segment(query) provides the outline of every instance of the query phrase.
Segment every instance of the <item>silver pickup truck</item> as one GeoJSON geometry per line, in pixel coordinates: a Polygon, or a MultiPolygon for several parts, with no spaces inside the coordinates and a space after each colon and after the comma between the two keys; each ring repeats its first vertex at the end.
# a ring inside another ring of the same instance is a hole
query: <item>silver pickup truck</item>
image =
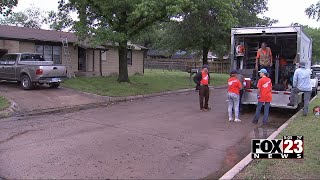
{"type": "Polygon", "coordinates": [[[38,85],[48,84],[52,88],[57,88],[64,79],[67,78],[67,70],[66,66],[60,65],[54,65],[52,61],[45,61],[42,55],[34,53],[9,53],[0,58],[0,80],[17,81],[21,84],[22,88],[26,90],[33,89],[35,85],[40,84],[38,85]]]}

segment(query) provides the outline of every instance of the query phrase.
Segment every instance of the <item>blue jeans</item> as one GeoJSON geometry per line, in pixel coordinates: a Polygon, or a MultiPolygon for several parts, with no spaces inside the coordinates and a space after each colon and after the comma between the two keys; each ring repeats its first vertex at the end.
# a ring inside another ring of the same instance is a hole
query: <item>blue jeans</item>
{"type": "Polygon", "coordinates": [[[233,109],[235,114],[235,119],[239,119],[239,104],[240,96],[238,94],[232,93],[227,93],[228,105],[228,113],[229,119],[232,119],[233,115],[232,114],[233,110],[232,112],[233,109]]]}
{"type": "Polygon", "coordinates": [[[258,105],[257,106],[255,115],[253,119],[253,122],[257,122],[259,119],[261,111],[262,106],[264,105],[264,111],[263,122],[264,124],[267,123],[268,119],[270,104],[270,102],[258,102],[258,105]]]}
{"type": "Polygon", "coordinates": [[[309,102],[311,98],[312,91],[302,91],[297,88],[292,88],[291,93],[290,99],[290,103],[295,105],[295,104],[299,103],[297,102],[298,98],[297,100],[297,95],[299,92],[303,92],[304,94],[304,100],[303,115],[307,115],[308,113],[309,102]]]}

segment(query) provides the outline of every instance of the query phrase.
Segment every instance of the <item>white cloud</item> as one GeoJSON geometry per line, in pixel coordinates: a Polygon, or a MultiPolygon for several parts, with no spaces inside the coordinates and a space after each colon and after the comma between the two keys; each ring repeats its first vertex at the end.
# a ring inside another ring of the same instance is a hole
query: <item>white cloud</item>
{"type": "Polygon", "coordinates": [[[44,11],[50,11],[52,10],[57,11],[58,9],[58,0],[19,0],[18,3],[17,7],[14,8],[14,10],[15,12],[24,10],[25,9],[29,7],[32,7],[32,4],[35,7],[37,7],[44,11]]]}

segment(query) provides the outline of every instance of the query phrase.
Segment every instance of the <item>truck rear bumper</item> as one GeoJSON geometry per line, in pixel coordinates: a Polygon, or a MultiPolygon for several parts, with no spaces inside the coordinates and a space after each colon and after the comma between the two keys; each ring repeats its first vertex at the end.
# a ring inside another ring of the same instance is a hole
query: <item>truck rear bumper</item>
{"type": "MultiPolygon", "coordinates": [[[[297,109],[298,106],[297,105],[293,106],[283,105],[278,105],[271,102],[270,106],[273,107],[279,108],[290,109],[297,109]]],[[[249,105],[250,104],[255,105],[258,103],[256,102],[242,102],[242,104],[244,104],[249,105]]]]}
{"type": "Polygon", "coordinates": [[[42,83],[59,83],[63,82],[66,78],[62,77],[56,77],[54,78],[41,78],[37,81],[35,82],[42,83]]]}
{"type": "MultiPolygon", "coordinates": [[[[290,106],[286,105],[290,102],[290,98],[291,92],[287,91],[272,91],[272,101],[270,104],[271,107],[274,107],[288,109],[295,109],[299,106],[297,105],[302,102],[302,94],[304,93],[300,92],[298,95],[298,103],[293,106],[290,106]]],[[[241,101],[242,104],[256,104],[258,103],[257,96],[257,90],[255,89],[248,89],[244,91],[241,101]]]]}

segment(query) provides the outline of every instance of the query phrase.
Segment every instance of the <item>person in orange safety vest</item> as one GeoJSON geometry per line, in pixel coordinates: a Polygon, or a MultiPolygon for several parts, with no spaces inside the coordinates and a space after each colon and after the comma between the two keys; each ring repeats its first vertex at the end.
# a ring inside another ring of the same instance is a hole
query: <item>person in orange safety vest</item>
{"type": "Polygon", "coordinates": [[[201,71],[198,72],[194,78],[194,82],[198,85],[199,85],[199,91],[200,109],[202,111],[207,111],[211,109],[211,108],[208,107],[209,95],[210,91],[209,89],[210,79],[210,75],[208,69],[208,65],[204,64],[206,65],[203,65],[201,71]]]}

